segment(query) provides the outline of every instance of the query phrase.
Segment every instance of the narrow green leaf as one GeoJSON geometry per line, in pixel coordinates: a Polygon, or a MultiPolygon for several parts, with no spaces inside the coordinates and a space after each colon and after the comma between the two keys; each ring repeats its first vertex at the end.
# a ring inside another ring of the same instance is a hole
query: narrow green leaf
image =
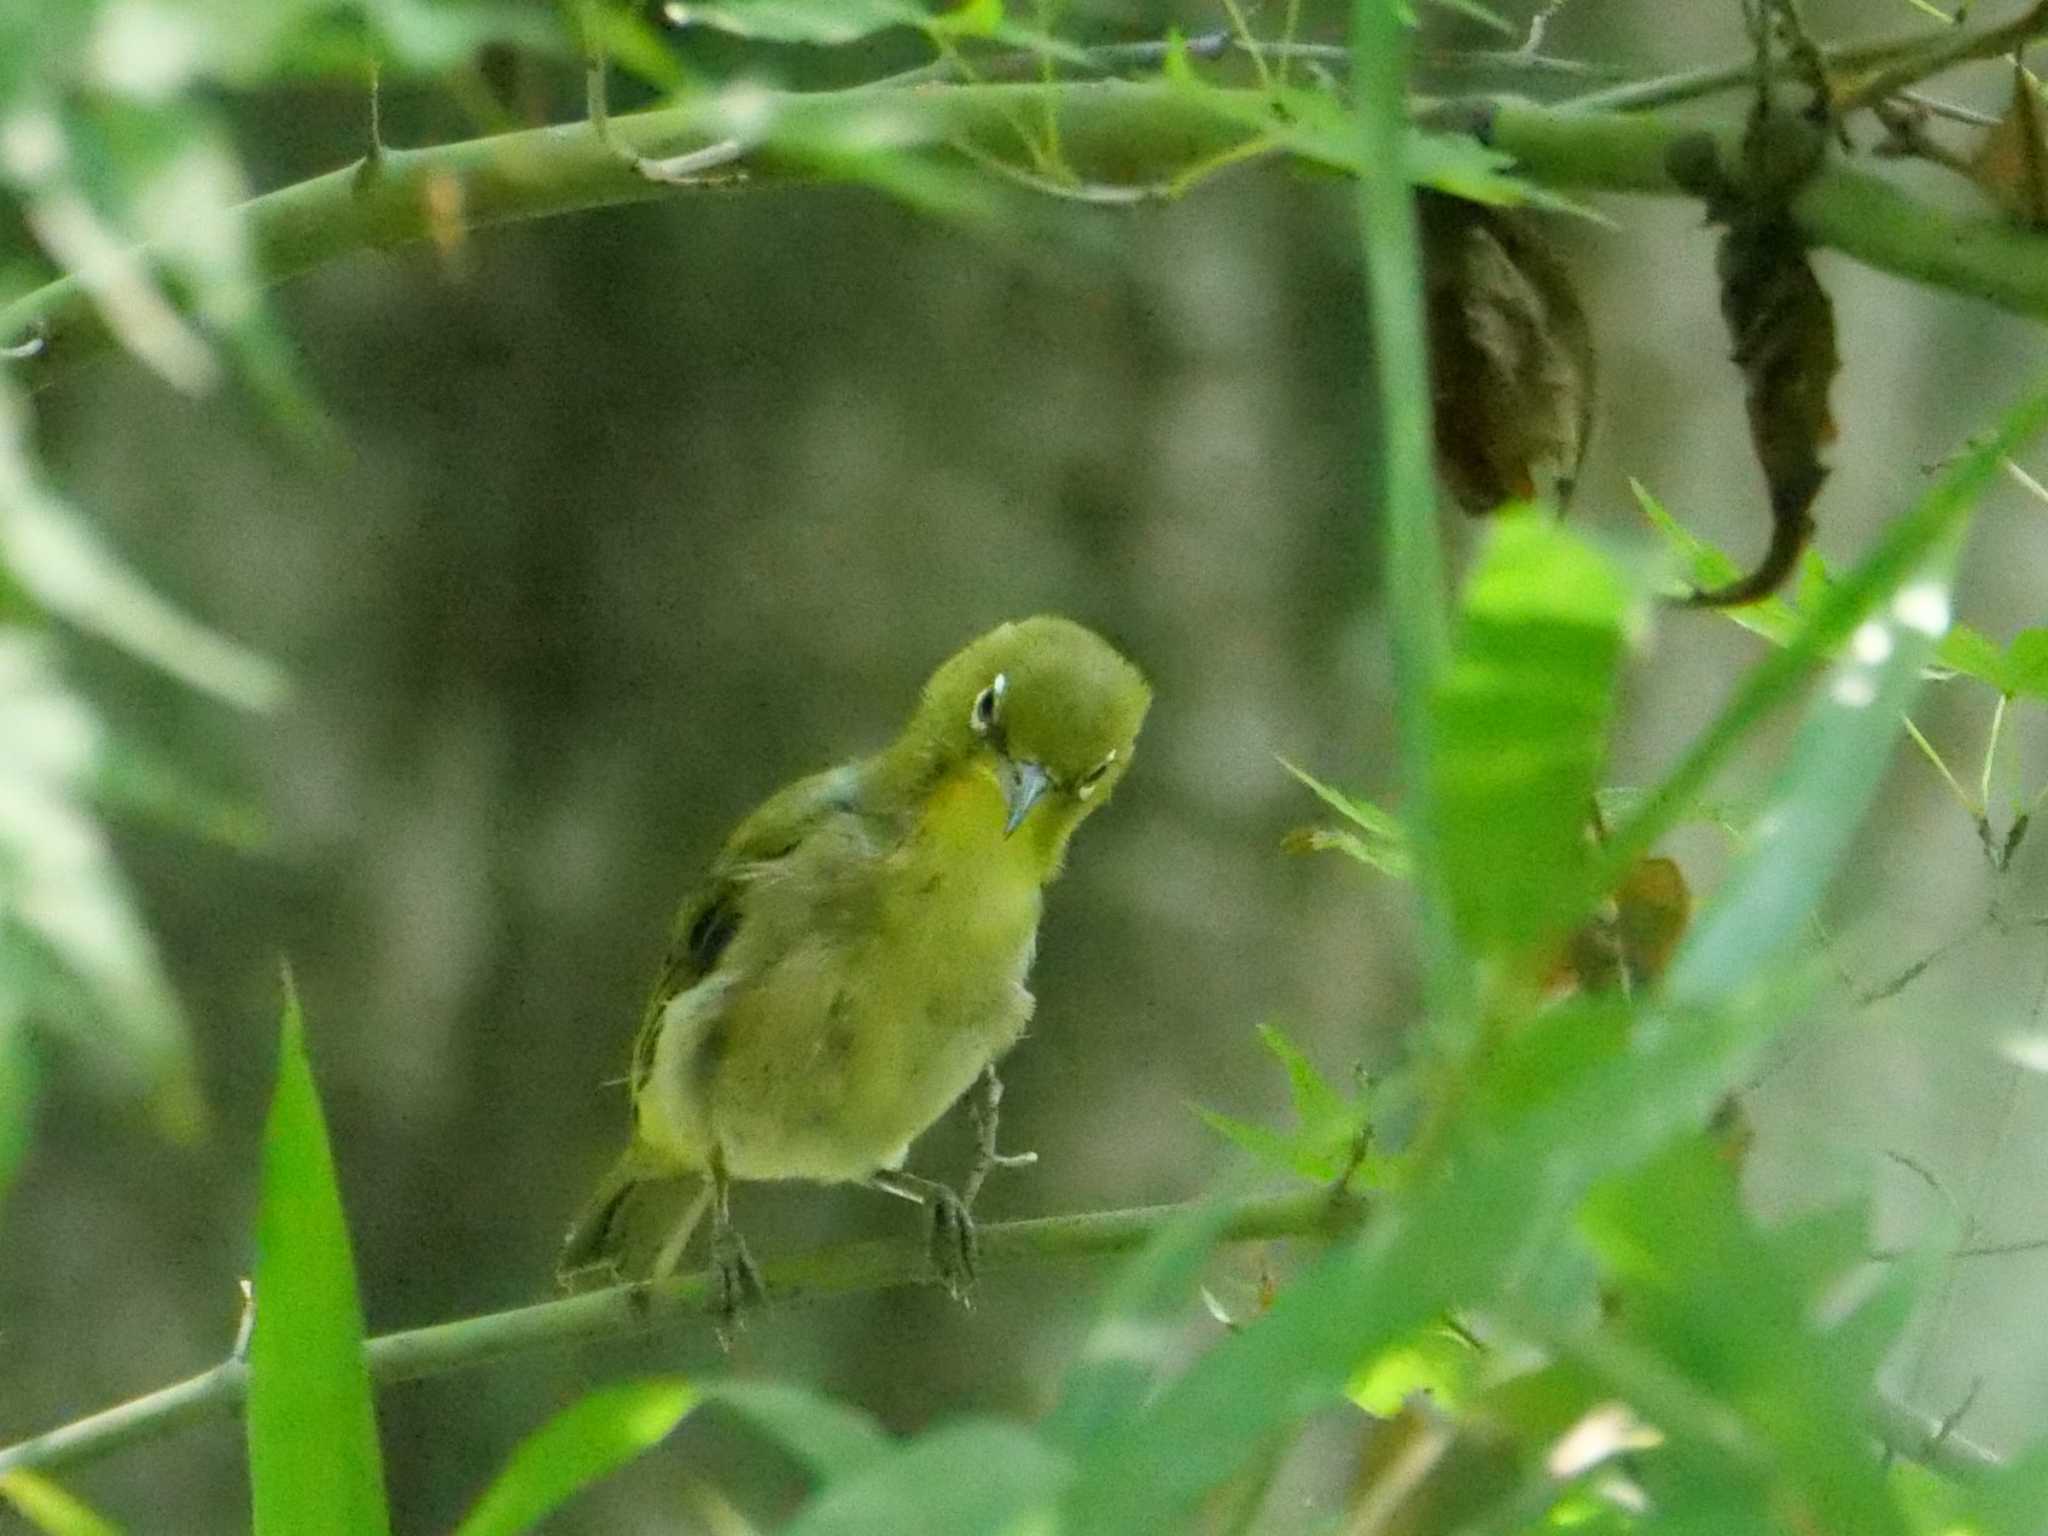
{"type": "MultiPolygon", "coordinates": [[[[1687,590],[1711,590],[1724,586],[1743,574],[1734,560],[1684,527],[1641,482],[1631,478],[1630,485],[1640,510],[1686,565],[1687,590]]],[[[1784,597],[1774,595],[1758,603],[1720,610],[1730,621],[1779,645],[1786,644],[1802,622],[1798,613],[1784,597]]]]}
{"type": "Polygon", "coordinates": [[[1333,1178],[1340,1169],[1337,1160],[1318,1155],[1303,1145],[1301,1139],[1260,1124],[1231,1117],[1199,1104],[1192,1104],[1191,1108],[1206,1126],[1250,1156],[1256,1163],[1273,1170],[1312,1180],[1333,1178]]]}
{"type": "Polygon", "coordinates": [[[1446,826],[1438,803],[1434,699],[1448,653],[1445,571],[1438,533],[1430,378],[1421,298],[1424,289],[1416,215],[1406,167],[1411,134],[1407,93],[1411,37],[1403,17],[1385,0],[1355,0],[1351,28],[1353,120],[1343,131],[1361,148],[1358,227],[1364,258],[1374,373],[1365,460],[1376,468],[1375,497],[1366,514],[1378,517],[1385,563],[1382,589],[1389,618],[1406,828],[1418,875],[1413,881],[1427,1014],[1437,1041],[1459,1041],[1471,1026],[1476,990],[1470,959],[1462,947],[1439,859],[1446,826]]]}
{"type": "Polygon", "coordinates": [[[26,1016],[66,1030],[93,1051],[108,1076],[149,1093],[162,1127],[174,1135],[191,1135],[203,1118],[184,1022],[148,931],[136,913],[127,886],[87,801],[106,753],[103,729],[91,708],[62,681],[48,638],[16,626],[0,626],[0,893],[0,1000],[26,1016]]]}
{"type": "Polygon", "coordinates": [[[51,614],[114,643],[189,684],[245,708],[262,709],[275,705],[285,692],[282,675],[273,664],[204,627],[161,597],[122,563],[98,533],[38,480],[28,455],[26,410],[15,389],[0,377],[0,561],[23,590],[51,614]]]}
{"type": "Polygon", "coordinates": [[[1302,1051],[1275,1025],[1263,1023],[1256,1027],[1260,1040],[1282,1065],[1288,1077],[1291,1105],[1303,1129],[1319,1129],[1334,1121],[1352,1122],[1356,1117],[1354,1107],[1326,1081],[1302,1051]]]}
{"type": "Polygon", "coordinates": [[[1442,820],[1440,843],[1454,914],[1472,947],[1499,950],[1546,940],[1577,913],[1588,857],[1584,827],[1597,782],[1631,596],[1616,566],[1588,542],[1542,513],[1532,510],[1497,514],[1464,594],[1452,660],[1435,696],[1436,800],[1442,820]]]}
{"type": "Polygon", "coordinates": [[[1882,615],[1864,620],[1813,705],[1751,829],[1753,834],[1728,876],[1693,921],[1672,960],[1665,982],[1670,996],[1684,1005],[1707,1005],[1740,993],[1806,941],[1805,919],[1817,907],[1881,780],[1907,709],[1948,622],[1953,566],[1968,508],[1967,502],[1944,520],[1944,535],[1915,571],[1909,567],[1893,585],[1894,598],[1882,615]]]}
{"type": "Polygon", "coordinates": [[[822,1490],[781,1532],[781,1536],[1003,1536],[1034,1511],[1052,1504],[1071,1473],[1070,1463],[1025,1429],[997,1421],[964,1418],[927,1433],[857,1473],[822,1490]]]}
{"type": "Polygon", "coordinates": [[[724,1380],[702,1386],[706,1402],[726,1408],[787,1449],[821,1481],[830,1482],[849,1477],[891,1452],[894,1443],[869,1415],[819,1396],[803,1388],[773,1381],[724,1380]]]}
{"type": "Polygon", "coordinates": [[[363,1353],[363,1326],[344,1215],[323,1116],[306,1052],[300,1005],[287,973],[276,1087],[265,1133],[246,1423],[256,1536],[372,1536],[389,1530],[372,1393],[363,1353]]]}
{"type": "Polygon", "coordinates": [[[1280,758],[1281,766],[1328,807],[1375,839],[1397,844],[1403,836],[1399,818],[1368,801],[1352,796],[1325,783],[1285,758],[1280,758]]]}
{"type": "Polygon", "coordinates": [[[1213,1197],[1175,1216],[1120,1268],[1100,1314],[1068,1372],[1059,1401],[1041,1428],[1048,1440],[1074,1454],[1083,1454],[1097,1435],[1125,1423],[1149,1395],[1178,1346],[1180,1326],[1208,1258],[1229,1216],[1230,1201],[1213,1197]]]}
{"type": "Polygon", "coordinates": [[[522,1441],[503,1469],[458,1528],[455,1536],[515,1536],[537,1527],[543,1518],[578,1492],[666,1438],[702,1399],[697,1390],[681,1378],[657,1378],[611,1384],[591,1392],[522,1441]]]}
{"type": "Polygon", "coordinates": [[[11,1506],[38,1531],[47,1536],[120,1536],[119,1529],[59,1486],[31,1472],[18,1470],[0,1476],[0,1500],[11,1506]]]}
{"type": "Polygon", "coordinates": [[[1968,514],[1999,472],[2004,459],[2018,453],[2048,422],[2048,387],[2037,387],[1985,439],[1951,461],[1908,513],[1888,524],[1876,548],[1834,586],[1782,649],[1773,652],[1755,667],[1715,721],[1630,820],[1611,830],[1594,889],[1605,890],[1684,815],[1687,807],[1739,747],[1868,618],[1912,580],[1968,514]]]}

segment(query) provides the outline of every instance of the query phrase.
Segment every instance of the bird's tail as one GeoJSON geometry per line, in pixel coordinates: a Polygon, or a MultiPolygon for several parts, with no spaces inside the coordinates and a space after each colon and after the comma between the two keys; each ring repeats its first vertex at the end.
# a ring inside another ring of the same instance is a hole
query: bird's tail
{"type": "Polygon", "coordinates": [[[603,1179],[568,1231],[557,1266],[557,1280],[569,1290],[645,1277],[659,1278],[675,1268],[691,1235],[710,1203],[710,1180],[700,1179],[701,1188],[679,1212],[674,1204],[684,1180],[672,1171],[651,1171],[635,1149],[630,1147],[603,1179]],[[671,1213],[665,1229],[654,1213],[671,1213]],[[657,1249],[650,1246],[656,1236],[662,1239],[657,1249]]]}

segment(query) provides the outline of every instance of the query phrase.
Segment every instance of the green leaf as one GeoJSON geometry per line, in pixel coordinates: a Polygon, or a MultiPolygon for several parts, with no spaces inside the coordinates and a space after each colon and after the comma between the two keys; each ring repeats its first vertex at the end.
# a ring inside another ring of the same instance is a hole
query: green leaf
{"type": "MultiPolygon", "coordinates": [[[[1587,1204],[1582,1223],[1604,1257],[1623,1353],[1587,1358],[1632,1396],[1645,1378],[1617,1365],[1640,1357],[1688,1385],[1720,1416],[1740,1419],[1749,1447],[1731,1446],[1729,1433],[1693,1434],[1684,1419],[1657,1419],[1670,1440],[1658,1456],[1687,1462],[1690,1477],[1719,1486],[1723,1495],[1805,1514],[1796,1524],[1882,1536],[1904,1536],[1906,1526],[1856,1409],[1874,1388],[1875,1370],[1905,1322],[1906,1288],[1894,1285],[1875,1329],[1824,1321],[1826,1300],[1865,1262],[1866,1222],[1863,1211],[1844,1210],[1766,1234],[1743,1212],[1732,1169],[1703,1136],[1684,1140],[1656,1161],[1600,1188],[1587,1204]]],[[[1657,1420],[1654,1402],[1638,1398],[1640,1408],[1657,1420]]]]}
{"type": "Polygon", "coordinates": [[[0,974],[0,1204],[4,1204],[6,1195],[29,1141],[38,1086],[38,1071],[28,1027],[25,1002],[0,974]]]}
{"type": "Polygon", "coordinates": [[[185,1026],[170,985],[101,829],[85,805],[105,753],[103,732],[92,710],[62,683],[47,638],[17,626],[0,626],[0,1008],[58,1027],[90,1047],[109,1073],[148,1093],[166,1131],[189,1136],[203,1118],[185,1026]]]}
{"type": "Polygon", "coordinates": [[[1059,1401],[1041,1428],[1049,1441],[1076,1455],[1083,1454],[1096,1436],[1127,1421],[1152,1390],[1178,1346],[1180,1322],[1200,1280],[1202,1269],[1228,1220],[1232,1204],[1227,1199],[1213,1197],[1175,1215],[1138,1252],[1121,1265],[1100,1314],[1069,1369],[1059,1401]]]}
{"type": "Polygon", "coordinates": [[[1368,801],[1347,794],[1327,784],[1282,757],[1281,766],[1335,812],[1360,831],[1356,834],[1343,829],[1310,828],[1291,835],[1286,845],[1289,849],[1315,851],[1334,849],[1393,878],[1408,879],[1412,867],[1403,830],[1397,818],[1368,801]]]}
{"type": "Polygon", "coordinates": [[[1585,824],[1597,783],[1631,595],[1614,563],[1579,536],[1537,511],[1505,512],[1491,520],[1487,543],[1466,585],[1452,660],[1435,697],[1440,841],[1454,914],[1469,944],[1482,949],[1514,948],[1550,938],[1577,912],[1587,859],[1585,824]]]}
{"type": "Polygon", "coordinates": [[[1291,1105],[1300,1124],[1306,1129],[1320,1128],[1334,1122],[1352,1123],[1356,1117],[1356,1107],[1330,1086],[1306,1056],[1276,1025],[1263,1023],[1256,1027],[1260,1040],[1281,1064],[1288,1077],[1291,1105]]]}
{"type": "MultiPolygon", "coordinates": [[[[1208,1490],[1226,1480],[1273,1430],[1339,1398],[1354,1369],[1459,1306],[1478,1306],[1527,1280],[1526,1264],[1568,1234],[1576,1203],[1598,1179],[1637,1165],[1704,1121],[1717,1101],[1749,1072],[1784,1016],[1773,998],[1754,1006],[1649,1019],[1628,1051],[1579,1051],[1583,1064],[1533,1100],[1501,1061],[1487,1061],[1440,1158],[1380,1201],[1364,1230],[1315,1261],[1254,1324],[1223,1340],[1128,1423],[1095,1436],[1064,1506],[1069,1529],[1092,1531],[1179,1530],[1186,1511],[1208,1490]]],[[[1513,1073],[1552,1054],[1563,1055],[1611,1010],[1568,1004],[1524,1025],[1513,1073]]]]}
{"type": "Polygon", "coordinates": [[[2011,694],[2048,699],[2048,628],[2028,628],[2013,638],[2007,650],[2007,664],[2004,687],[2011,694]]]}
{"type": "Polygon", "coordinates": [[[119,1536],[119,1529],[57,1485],[31,1472],[18,1470],[0,1475],[0,1500],[11,1506],[37,1530],[48,1536],[119,1536]]]}
{"type": "MultiPolygon", "coordinates": [[[[1610,831],[1595,889],[1607,889],[1686,813],[1687,807],[1760,725],[1807,682],[1808,677],[1872,615],[1918,576],[1963,521],[1998,474],[2003,461],[2019,452],[2048,422],[2048,387],[2038,387],[2007,414],[1995,431],[1951,461],[1906,514],[1888,523],[1875,550],[1831,587],[1784,646],[1758,663],[1713,723],[1631,819],[1610,831]]],[[[1946,590],[1937,586],[1923,595],[1940,598],[1946,619],[1946,590]]],[[[1696,948],[1702,934],[1697,924],[1691,937],[1696,948]]]]}
{"type": "Polygon", "coordinates": [[[1965,624],[1955,624],[1940,641],[1935,650],[1935,665],[1951,673],[1970,677],[1988,684],[2002,693],[2011,693],[2007,654],[1981,632],[1965,624]]]}
{"type": "Polygon", "coordinates": [[[664,1439],[702,1399],[689,1383],[679,1378],[656,1378],[611,1384],[592,1391],[521,1442],[502,1471],[460,1525],[455,1536],[514,1536],[537,1527],[542,1519],[575,1494],[664,1439]]]}
{"type": "Polygon", "coordinates": [[[724,0],[711,4],[670,4],[666,13],[677,27],[699,26],[755,40],[835,47],[854,43],[881,32],[897,28],[922,28],[935,23],[932,14],[906,0],[724,0]]]}
{"type": "Polygon", "coordinates": [[[1071,1473],[1070,1463],[1028,1431],[996,1420],[959,1419],[921,1436],[860,1471],[823,1489],[781,1532],[781,1536],[1002,1536],[1031,1514],[1055,1500],[1071,1473]]]}
{"type": "Polygon", "coordinates": [[[1911,700],[1947,624],[1954,560],[1969,507],[1965,502],[1944,523],[1944,538],[1891,584],[1895,597],[1884,615],[1865,620],[1812,706],[1752,826],[1753,834],[1734,867],[1690,926],[1673,957],[1665,982],[1671,998],[1702,1006],[1739,993],[1806,941],[1805,920],[1818,905],[1882,778],[1911,700]]]}
{"type": "Polygon", "coordinates": [[[256,1536],[374,1536],[389,1529],[371,1387],[363,1352],[364,1332],[345,1220],[320,1103],[305,1050],[304,1027],[297,994],[286,974],[277,1083],[265,1131],[246,1423],[256,1536]]]}
{"type": "Polygon", "coordinates": [[[770,1381],[726,1380],[703,1385],[706,1403],[723,1406],[784,1447],[822,1481],[831,1482],[851,1476],[890,1453],[894,1444],[869,1415],[819,1396],[803,1388],[770,1381]]]}
{"type": "Polygon", "coordinates": [[[1410,1339],[1378,1355],[1356,1373],[1346,1387],[1346,1395],[1364,1411],[1380,1418],[1392,1418],[1412,1395],[1426,1392],[1438,1409],[1454,1413],[1464,1401],[1478,1377],[1483,1358],[1465,1334],[1441,1325],[1430,1325],[1410,1339]]]}
{"type": "Polygon", "coordinates": [[[1341,1160],[1303,1144],[1300,1138],[1257,1123],[1226,1115],[1198,1103],[1189,1106],[1210,1129],[1242,1150],[1260,1165],[1312,1181],[1333,1179],[1340,1170],[1341,1160]]]}
{"type": "Polygon", "coordinates": [[[15,390],[0,378],[0,559],[22,590],[55,617],[108,640],[191,685],[244,708],[266,709],[282,699],[283,676],[272,664],[195,622],[154,592],[119,561],[99,534],[39,482],[28,456],[26,411],[15,390]]]}
{"type": "MultiPolygon", "coordinates": [[[[1711,590],[1727,585],[1742,574],[1735,561],[1682,526],[1640,481],[1631,479],[1630,486],[1641,511],[1687,566],[1687,590],[1711,590]]],[[[1758,603],[1718,610],[1732,622],[1779,645],[1785,645],[1801,623],[1800,616],[1783,597],[1774,595],[1758,603]]],[[[1808,561],[1818,561],[1809,552],[1808,561]]]]}

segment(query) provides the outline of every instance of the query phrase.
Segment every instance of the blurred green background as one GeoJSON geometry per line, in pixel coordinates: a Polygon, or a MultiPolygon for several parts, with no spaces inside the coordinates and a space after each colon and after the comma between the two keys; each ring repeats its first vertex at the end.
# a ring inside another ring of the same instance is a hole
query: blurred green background
{"type": "MultiPolygon", "coordinates": [[[[36,399],[42,448],[60,484],[164,592],[289,667],[294,696],[273,718],[241,718],[89,643],[71,661],[121,731],[259,811],[265,835],[248,849],[130,818],[119,843],[195,1024],[214,1133],[173,1149],[82,1072],[56,1070],[0,1231],[0,1441],[204,1368],[227,1348],[245,1275],[283,955],[299,974],[373,1332],[516,1305],[548,1295],[556,1240],[624,1133],[623,1063],[674,904],[735,818],[787,778],[886,741],[933,663],[996,620],[1052,609],[1101,627],[1150,673],[1159,696],[1131,782],[1080,838],[1042,934],[1036,1022],[1007,1067],[1006,1140],[1043,1160],[991,1183],[985,1215],[1045,1214],[1189,1197],[1233,1164],[1188,1104],[1270,1118],[1285,1098],[1252,1026],[1278,1020],[1332,1073],[1392,1060],[1416,1008],[1403,891],[1341,861],[1285,855],[1280,837],[1315,814],[1276,754],[1371,795],[1392,781],[1388,678],[1362,497],[1366,347],[1349,187],[1255,166],[1169,206],[1055,211],[1065,239],[1008,248],[855,191],[757,187],[580,215],[336,264],[278,294],[304,381],[340,429],[331,450],[307,450],[233,390],[191,400],[116,357],[73,371],[36,399]]],[[[2048,959],[2038,926],[1985,932],[1886,1002],[1856,999],[2000,905],[2015,920],[2043,909],[2041,841],[1997,878],[1929,765],[1904,751],[1835,906],[1834,982],[1754,1094],[1757,1200],[1784,1211],[1875,1183],[1885,1243],[1953,1231],[1974,1191],[1985,1238],[2048,1233],[2032,1165],[2048,1147],[2048,1097],[1999,1047],[2041,1027],[2048,959]]],[[[759,1318],[725,1363],[703,1327],[519,1360],[382,1392],[379,1409],[398,1529],[446,1529],[519,1436],[594,1381],[628,1371],[727,1369],[800,1378],[908,1428],[961,1408],[1037,1413],[1088,1315],[1097,1276],[1075,1267],[991,1275],[970,1312],[926,1291],[892,1291],[759,1318]]],[[[1602,405],[1574,516],[1652,559],[1627,477],[1741,558],[1763,544],[1764,512],[1696,209],[1620,201],[1564,230],[1602,346],[1602,405]]],[[[2040,336],[2017,319],[1823,258],[1846,358],[1819,547],[1844,559],[2041,365],[2040,336]]],[[[2048,1428],[2048,1335],[2033,1326],[2048,1253],[1966,1262],[1895,1375],[1913,1405],[1939,1415],[1981,1381],[1968,1426],[1992,1445],[2048,1428]]],[[[560,1532],[685,1530],[701,1483],[768,1515],[795,1490],[794,1468],[708,1416],[556,1518],[560,1532]]],[[[1704,721],[1761,643],[1709,615],[1661,612],[1635,658],[1612,780],[1640,781],[1704,721]]],[[[71,1475],[82,1494],[153,1533],[236,1529],[247,1506],[240,1440],[225,1421],[179,1433],[71,1475]]],[[[225,101],[252,184],[264,189],[343,164],[360,151],[361,95],[313,85],[225,101]]],[[[1735,7],[1579,3],[1554,20],[1546,49],[1656,71],[1741,52],[1735,7]]],[[[1973,539],[1959,613],[1997,638],[2042,619],[2048,509],[2015,489],[1987,504],[1973,539]]],[[[864,1192],[746,1188],[739,1211],[758,1254],[915,1227],[910,1210],[864,1192]]],[[[1974,776],[1992,701],[1961,686],[1930,692],[1916,718],[1974,776]]],[[[385,103],[394,143],[475,132],[444,92],[408,88],[385,103]]],[[[2010,720],[1993,814],[2048,773],[2038,718],[2010,720]]],[[[787,84],[853,77],[890,62],[886,43],[857,58],[769,53],[787,84]]],[[[1085,19],[1088,36],[1148,36],[1221,18],[1195,6],[1085,19]]],[[[1910,25],[1904,2],[1811,7],[1823,37],[1910,25]]],[[[516,107],[573,116],[578,82],[547,68],[511,81],[516,107]]],[[[1211,1277],[1227,1306],[1248,1305],[1266,1255],[1238,1250],[1211,1277]]],[[[1289,1477],[1306,1492],[1345,1477],[1351,1443],[1340,1431],[1289,1477]]],[[[1703,826],[1674,844],[1696,888],[1711,886],[1726,844],[1703,826]]],[[[912,1157],[935,1174],[964,1165],[963,1127],[947,1122],[912,1157]]],[[[1312,35],[1341,37],[1341,7],[1308,7],[1312,35]]]]}

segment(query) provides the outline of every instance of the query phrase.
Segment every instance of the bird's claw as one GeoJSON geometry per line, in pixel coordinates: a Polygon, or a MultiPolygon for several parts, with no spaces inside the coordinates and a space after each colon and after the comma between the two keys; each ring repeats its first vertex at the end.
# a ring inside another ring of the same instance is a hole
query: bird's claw
{"type": "Polygon", "coordinates": [[[710,1248],[710,1306],[716,1318],[716,1326],[722,1347],[730,1349],[733,1335],[743,1323],[744,1311],[765,1301],[765,1291],[758,1268],[738,1233],[728,1225],[713,1230],[710,1248]]]}
{"type": "Polygon", "coordinates": [[[955,1192],[941,1185],[934,1187],[930,1199],[929,1255],[934,1278],[955,1301],[969,1306],[976,1277],[978,1242],[975,1227],[966,1202],[955,1192]]]}

